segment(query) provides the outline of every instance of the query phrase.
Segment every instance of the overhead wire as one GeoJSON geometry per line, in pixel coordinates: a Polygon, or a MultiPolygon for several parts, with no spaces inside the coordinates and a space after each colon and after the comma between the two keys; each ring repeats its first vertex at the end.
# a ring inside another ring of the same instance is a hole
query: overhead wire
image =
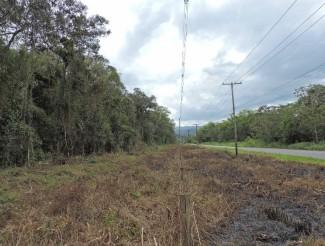
{"type": "MultiPolygon", "coordinates": [[[[319,68],[324,68],[324,73],[325,71],[325,62],[299,75],[292,79],[285,82],[287,84],[284,84],[284,83],[279,86],[275,87],[272,88],[273,91],[278,89],[284,86],[292,83],[297,81],[298,79],[306,77],[307,75],[317,71],[321,69],[319,68]]],[[[238,105],[238,108],[242,110],[246,107],[250,107],[257,103],[262,103],[259,99],[261,98],[259,97],[254,100],[252,100],[245,102],[242,104],[238,105]]],[[[283,98],[283,95],[281,95],[272,99],[274,100],[272,101],[277,100],[283,98]]],[[[263,93],[262,96],[266,95],[266,93],[263,93]]],[[[227,115],[223,116],[226,117],[226,116],[227,115]]]]}
{"type": "MultiPolygon", "coordinates": [[[[278,86],[272,88],[272,91],[276,91],[276,90],[285,86],[287,87],[288,85],[294,83],[292,82],[296,82],[299,79],[303,78],[310,74],[315,72],[321,69],[321,68],[325,68],[325,62],[324,62],[301,74],[292,79],[285,82],[278,86]]],[[[252,101],[247,102],[243,104],[239,105],[239,107],[253,106],[254,103],[258,102],[258,99],[260,98],[258,98],[252,101]]],[[[265,95],[267,93],[265,93],[261,95],[265,95]]]]}
{"type": "Polygon", "coordinates": [[[226,78],[223,82],[224,83],[232,77],[236,72],[244,63],[244,62],[248,60],[248,59],[261,45],[267,38],[276,27],[284,18],[295,5],[298,1],[299,0],[294,0],[281,16],[277,20],[270,28],[265,34],[249,52],[244,59],[244,60],[239,63],[234,69],[226,78]]]}
{"type": "Polygon", "coordinates": [[[254,65],[238,78],[237,81],[244,81],[248,76],[253,74],[263,67],[268,63],[275,57],[281,53],[285,50],[300,38],[308,31],[322,20],[325,16],[325,15],[320,16],[320,17],[309,26],[301,32],[301,33],[288,43],[275,53],[272,56],[271,54],[277,50],[283,44],[293,35],[305,24],[322,9],[325,5],[325,3],[323,3],[320,7],[304,20],[301,24],[297,26],[297,28],[288,35],[270,51],[265,55],[254,65]]]}

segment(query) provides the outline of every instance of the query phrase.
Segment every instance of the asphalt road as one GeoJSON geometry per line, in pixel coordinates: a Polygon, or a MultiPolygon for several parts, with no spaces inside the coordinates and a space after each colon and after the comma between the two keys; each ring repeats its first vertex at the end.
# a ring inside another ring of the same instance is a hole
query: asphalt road
{"type": "MultiPolygon", "coordinates": [[[[239,147],[240,150],[252,151],[257,152],[269,153],[276,154],[282,154],[294,156],[311,157],[313,158],[325,160],[325,151],[319,151],[301,150],[285,149],[269,148],[265,148],[245,147],[239,147]]],[[[215,146],[214,147],[228,148],[232,148],[234,147],[222,146],[215,146]]],[[[210,147],[214,145],[212,145],[205,145],[210,147]]]]}

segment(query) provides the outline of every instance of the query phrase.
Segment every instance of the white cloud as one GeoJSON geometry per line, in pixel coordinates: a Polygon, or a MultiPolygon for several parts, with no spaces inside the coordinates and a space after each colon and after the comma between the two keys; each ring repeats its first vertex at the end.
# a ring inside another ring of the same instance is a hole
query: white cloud
{"type": "Polygon", "coordinates": [[[190,35],[188,40],[187,59],[187,70],[189,74],[202,72],[202,70],[213,65],[215,59],[218,54],[222,49],[224,45],[222,39],[218,38],[204,37],[190,35]]]}
{"type": "Polygon", "coordinates": [[[232,49],[226,54],[225,61],[225,62],[229,62],[237,64],[241,63],[245,58],[248,55],[245,53],[241,52],[234,49],[232,49]]]}
{"type": "Polygon", "coordinates": [[[144,46],[140,49],[138,57],[134,61],[128,71],[134,72],[141,71],[141,75],[146,79],[150,79],[157,80],[157,78],[164,78],[178,71],[180,63],[180,50],[181,46],[179,41],[180,39],[179,33],[176,27],[171,24],[173,23],[169,22],[168,23],[164,23],[152,34],[153,38],[144,46]]]}
{"type": "MultiPolygon", "coordinates": [[[[220,119],[228,116],[230,112],[229,89],[220,85],[228,74],[237,64],[241,63],[249,51],[281,14],[290,4],[292,0],[265,1],[251,0],[190,0],[190,22],[187,52],[184,107],[185,121],[189,123],[220,119]]],[[[155,95],[159,103],[168,107],[175,119],[178,118],[182,43],[181,31],[183,12],[182,5],[183,1],[167,0],[160,1],[154,0],[80,0],[88,6],[90,14],[99,14],[107,18],[110,22],[111,35],[101,41],[101,52],[121,72],[123,81],[130,90],[137,86],[147,93],[155,95]]],[[[295,50],[289,49],[274,60],[257,73],[249,76],[240,90],[236,91],[236,100],[238,105],[249,103],[257,98],[260,104],[276,102],[278,93],[290,101],[294,88],[307,84],[302,80],[285,87],[281,88],[282,92],[273,92],[272,88],[314,67],[319,63],[324,62],[325,57],[319,50],[325,49],[325,44],[322,38],[325,32],[323,21],[304,36],[305,42],[299,42],[294,46],[295,50]]],[[[294,28],[301,20],[301,16],[306,17],[316,7],[320,5],[319,0],[310,0],[306,1],[298,1],[297,5],[272,33],[271,37],[263,43],[256,53],[241,68],[236,75],[240,75],[256,62],[256,58],[261,57],[294,28]]],[[[317,78],[324,82],[321,72],[317,78]]]]}
{"type": "Polygon", "coordinates": [[[112,33],[109,37],[102,40],[101,43],[101,52],[111,60],[118,62],[119,58],[119,52],[125,47],[127,40],[126,38],[128,33],[133,31],[139,20],[137,15],[137,11],[144,7],[145,0],[118,0],[120,1],[112,0],[82,0],[83,3],[87,5],[88,9],[88,13],[92,15],[97,14],[101,15],[108,19],[110,23],[109,27],[112,33]]]}
{"type": "Polygon", "coordinates": [[[216,8],[216,9],[221,7],[225,5],[225,4],[230,2],[230,0],[206,0],[206,3],[208,7],[212,8],[216,8]]]}

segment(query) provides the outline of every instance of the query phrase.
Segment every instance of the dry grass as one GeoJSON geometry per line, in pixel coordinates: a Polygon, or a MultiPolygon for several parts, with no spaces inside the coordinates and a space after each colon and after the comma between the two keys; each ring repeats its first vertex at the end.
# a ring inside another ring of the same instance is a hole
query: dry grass
{"type": "MultiPolygon", "coordinates": [[[[130,156],[124,155],[107,155],[86,160],[81,164],[74,164],[63,166],[36,167],[30,170],[20,169],[5,170],[0,172],[2,183],[0,191],[0,245],[142,245],[142,239],[144,245],[177,245],[179,240],[179,224],[178,197],[180,185],[177,150],[173,146],[130,156]]],[[[238,238],[231,236],[237,232],[231,229],[233,222],[240,211],[256,199],[267,201],[290,201],[315,211],[317,216],[324,216],[323,193],[325,189],[325,175],[320,167],[293,166],[269,159],[247,155],[236,159],[225,153],[187,147],[183,150],[186,190],[193,196],[195,223],[192,228],[192,235],[195,245],[214,245],[221,241],[235,244],[238,238]]],[[[323,245],[320,237],[322,231],[307,239],[299,238],[307,245],[323,245]]]]}

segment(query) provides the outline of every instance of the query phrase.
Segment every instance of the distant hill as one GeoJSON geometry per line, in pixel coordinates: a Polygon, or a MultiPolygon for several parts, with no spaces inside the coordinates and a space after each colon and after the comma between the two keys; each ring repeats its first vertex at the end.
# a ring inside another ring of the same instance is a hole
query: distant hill
{"type": "MultiPolygon", "coordinates": [[[[194,126],[184,126],[182,127],[181,128],[181,136],[188,136],[189,133],[190,135],[191,136],[195,136],[196,132],[196,127],[194,126]]],[[[178,127],[176,127],[175,130],[176,135],[178,135],[178,127]]]]}

